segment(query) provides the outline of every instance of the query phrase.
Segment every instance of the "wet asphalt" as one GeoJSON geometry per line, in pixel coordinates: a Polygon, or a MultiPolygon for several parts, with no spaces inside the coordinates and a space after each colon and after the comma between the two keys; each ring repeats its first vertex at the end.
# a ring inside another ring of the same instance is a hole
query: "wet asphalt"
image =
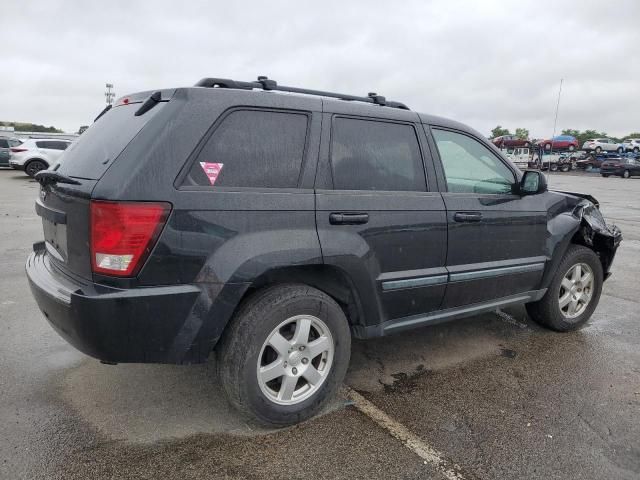
{"type": "MultiPolygon", "coordinates": [[[[38,185],[16,171],[0,170],[0,479],[161,478],[442,478],[440,473],[343,398],[338,399],[325,414],[293,428],[270,432],[240,419],[228,405],[215,382],[213,362],[196,366],[146,365],[106,366],[73,350],[47,325],[30,294],[22,266],[33,242],[41,239],[41,225],[32,208],[38,185]]],[[[458,466],[464,478],[529,478],[640,479],[640,180],[556,173],[550,180],[551,189],[592,193],[600,202],[605,217],[622,228],[624,239],[599,305],[590,324],[578,332],[559,334],[537,327],[520,307],[367,342],[355,341],[346,384],[458,466]]]]}

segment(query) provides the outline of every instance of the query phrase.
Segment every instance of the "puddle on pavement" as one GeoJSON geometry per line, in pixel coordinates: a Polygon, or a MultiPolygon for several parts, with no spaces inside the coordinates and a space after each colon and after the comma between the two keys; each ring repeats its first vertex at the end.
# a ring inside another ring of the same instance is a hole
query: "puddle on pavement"
{"type": "MultiPolygon", "coordinates": [[[[74,409],[83,420],[109,439],[145,443],[200,434],[264,435],[275,431],[248,422],[236,412],[226,399],[221,387],[217,384],[214,360],[202,365],[189,366],[138,364],[104,365],[93,359],[86,359],[78,367],[68,371],[63,381],[62,397],[64,401],[74,409]]],[[[327,413],[343,406],[344,399],[338,399],[327,409],[327,413]]]]}
{"type": "Polygon", "coordinates": [[[499,316],[493,313],[436,326],[423,328],[388,337],[366,341],[357,341],[353,343],[351,364],[347,377],[346,383],[359,391],[375,392],[383,390],[389,392],[409,392],[418,379],[428,375],[434,371],[441,370],[486,357],[500,355],[512,358],[516,353],[508,348],[508,342],[516,337],[532,335],[536,330],[523,312],[516,310],[514,316],[503,313],[499,316]],[[513,318],[513,322],[506,322],[502,316],[513,318]]]}

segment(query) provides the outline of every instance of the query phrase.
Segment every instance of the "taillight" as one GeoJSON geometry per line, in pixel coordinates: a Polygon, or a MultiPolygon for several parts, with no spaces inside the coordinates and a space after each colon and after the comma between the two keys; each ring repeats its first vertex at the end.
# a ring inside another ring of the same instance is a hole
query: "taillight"
{"type": "Polygon", "coordinates": [[[90,244],[92,267],[93,272],[117,276],[133,276],[138,272],[158,238],[172,207],[167,203],[135,202],[116,202],[92,200],[90,205],[91,219],[91,233],[90,244]]]}
{"type": "Polygon", "coordinates": [[[14,153],[24,152],[28,150],[27,148],[23,148],[14,147],[10,148],[10,151],[14,153]]]}

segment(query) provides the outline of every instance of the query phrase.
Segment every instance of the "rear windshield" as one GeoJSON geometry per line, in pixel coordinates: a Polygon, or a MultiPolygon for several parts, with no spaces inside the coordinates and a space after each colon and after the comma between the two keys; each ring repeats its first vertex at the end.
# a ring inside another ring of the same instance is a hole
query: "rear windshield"
{"type": "Polygon", "coordinates": [[[101,117],[74,141],[60,158],[59,172],[67,176],[98,180],[117,157],[150,119],[164,107],[166,102],[162,102],[157,106],[141,116],[133,116],[140,104],[114,107],[101,117]]]}

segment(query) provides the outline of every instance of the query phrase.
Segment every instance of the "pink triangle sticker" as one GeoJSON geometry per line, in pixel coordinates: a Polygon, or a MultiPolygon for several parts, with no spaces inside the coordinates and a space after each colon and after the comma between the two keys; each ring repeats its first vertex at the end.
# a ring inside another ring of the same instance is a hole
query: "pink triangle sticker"
{"type": "Polygon", "coordinates": [[[223,167],[223,163],[200,162],[201,167],[208,178],[212,186],[214,185],[223,167]]]}

